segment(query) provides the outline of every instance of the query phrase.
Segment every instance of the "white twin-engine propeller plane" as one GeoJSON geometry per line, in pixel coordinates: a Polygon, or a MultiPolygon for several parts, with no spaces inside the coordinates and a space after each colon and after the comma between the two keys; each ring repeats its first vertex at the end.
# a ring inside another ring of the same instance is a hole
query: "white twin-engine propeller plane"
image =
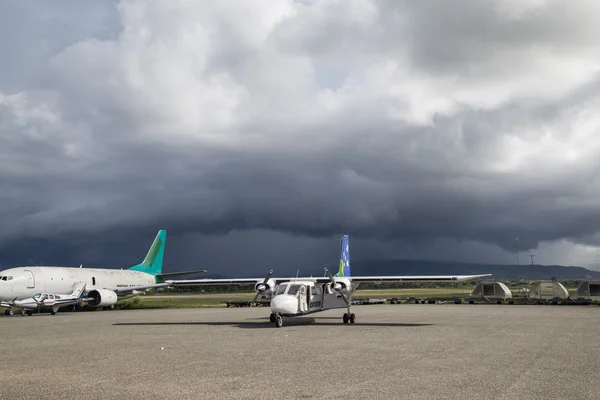
{"type": "Polygon", "coordinates": [[[170,286],[248,284],[255,283],[256,296],[252,302],[255,302],[260,294],[263,301],[270,300],[270,321],[278,327],[283,326],[283,317],[295,317],[333,309],[348,309],[343,315],[343,323],[355,323],[357,317],[351,311],[351,297],[361,282],[440,282],[469,280],[492,275],[491,274],[475,275],[435,276],[350,276],[350,257],[348,236],[344,235],[341,241],[340,265],[338,273],[334,276],[325,269],[326,277],[281,278],[271,278],[272,270],[264,279],[254,278],[228,279],[209,279],[166,281],[170,286]]]}
{"type": "Polygon", "coordinates": [[[94,298],[86,298],[85,295],[86,284],[82,282],[74,284],[74,289],[71,295],[43,293],[38,293],[29,298],[21,300],[4,301],[0,302],[0,306],[8,308],[5,311],[5,315],[13,315],[13,307],[21,308],[22,310],[21,316],[27,315],[31,316],[36,309],[38,313],[43,309],[45,310],[49,309],[51,314],[54,315],[58,310],[60,308],[70,305],[80,304],[80,303],[94,300],[94,298]]]}

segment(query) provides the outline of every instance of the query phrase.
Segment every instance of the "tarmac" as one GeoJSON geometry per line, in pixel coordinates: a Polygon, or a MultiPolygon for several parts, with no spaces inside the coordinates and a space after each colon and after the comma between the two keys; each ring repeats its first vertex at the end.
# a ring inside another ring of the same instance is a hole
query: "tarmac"
{"type": "Polygon", "coordinates": [[[333,310],[304,317],[284,319],[284,326],[278,329],[268,321],[269,308],[235,308],[134,310],[46,314],[27,316],[0,316],[0,399],[227,399],[462,399],[469,398],[522,399],[600,399],[600,344],[596,336],[600,326],[600,307],[580,306],[454,305],[402,304],[353,306],[357,324],[342,324],[343,310],[333,310]]]}

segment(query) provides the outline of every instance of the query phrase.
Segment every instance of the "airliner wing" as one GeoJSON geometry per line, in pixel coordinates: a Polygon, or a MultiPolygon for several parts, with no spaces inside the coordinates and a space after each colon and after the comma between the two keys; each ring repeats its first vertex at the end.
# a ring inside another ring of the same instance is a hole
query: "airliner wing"
{"type": "Polygon", "coordinates": [[[110,289],[119,294],[123,294],[129,292],[154,288],[168,287],[170,285],[167,283],[160,283],[156,284],[153,284],[143,285],[132,287],[119,287],[114,289],[110,289]]]}
{"type": "MultiPolygon", "coordinates": [[[[231,279],[203,279],[181,280],[167,280],[165,281],[168,286],[179,286],[212,285],[233,285],[254,284],[258,282],[262,282],[264,278],[233,278],[231,279]]],[[[295,279],[293,278],[272,278],[277,284],[285,281],[295,279]]]]}

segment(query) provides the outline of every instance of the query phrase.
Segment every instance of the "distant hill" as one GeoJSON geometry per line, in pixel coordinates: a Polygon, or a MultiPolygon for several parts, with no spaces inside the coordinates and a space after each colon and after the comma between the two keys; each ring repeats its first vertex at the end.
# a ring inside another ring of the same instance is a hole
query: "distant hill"
{"type": "Polygon", "coordinates": [[[600,279],[600,271],[594,271],[582,267],[553,265],[501,265],[453,262],[405,260],[377,260],[375,261],[356,261],[352,263],[352,275],[467,275],[492,273],[490,279],[507,280],[527,279],[534,280],[548,280],[554,277],[558,279],[600,279]]]}

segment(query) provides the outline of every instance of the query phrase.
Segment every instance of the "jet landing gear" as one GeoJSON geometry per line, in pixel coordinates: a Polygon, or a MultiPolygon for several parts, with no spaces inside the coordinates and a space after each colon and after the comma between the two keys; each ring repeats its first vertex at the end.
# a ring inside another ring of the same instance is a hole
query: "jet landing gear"
{"type": "Polygon", "coordinates": [[[270,321],[271,323],[275,323],[275,326],[278,328],[282,327],[283,323],[283,319],[281,315],[277,313],[271,313],[270,316],[270,321]]]}

